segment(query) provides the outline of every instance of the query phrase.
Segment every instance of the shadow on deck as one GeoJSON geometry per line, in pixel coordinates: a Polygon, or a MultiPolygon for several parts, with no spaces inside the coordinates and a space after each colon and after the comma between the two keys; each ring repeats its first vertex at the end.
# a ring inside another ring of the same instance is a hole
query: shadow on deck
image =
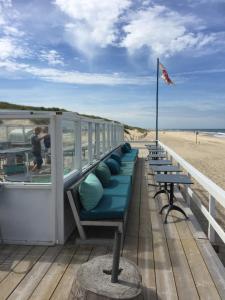
{"type": "MultiPolygon", "coordinates": [[[[225,274],[224,269],[209,242],[189,208],[185,204],[179,193],[176,194],[178,200],[189,216],[189,221],[184,220],[181,215],[174,213],[168,219],[168,224],[163,224],[163,217],[157,212],[166,200],[166,196],[161,196],[154,200],[155,188],[147,184],[153,183],[153,177],[149,175],[148,165],[144,158],[139,158],[134,181],[133,197],[130,210],[122,255],[136,263],[141,271],[143,284],[143,292],[139,299],[225,299],[225,274]]],[[[68,298],[74,279],[74,275],[81,264],[94,257],[108,253],[112,251],[111,247],[107,246],[75,245],[74,240],[70,240],[66,245],[53,247],[0,245],[0,299],[58,299],[63,300],[68,298]]],[[[143,157],[145,152],[141,150],[143,157]]]]}

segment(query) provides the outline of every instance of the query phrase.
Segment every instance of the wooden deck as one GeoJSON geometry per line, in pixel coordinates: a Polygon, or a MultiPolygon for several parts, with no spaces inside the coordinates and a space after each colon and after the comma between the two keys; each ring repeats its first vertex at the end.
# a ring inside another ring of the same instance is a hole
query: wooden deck
{"type": "MultiPolygon", "coordinates": [[[[152,197],[156,189],[149,185],[153,181],[153,177],[149,173],[147,163],[144,158],[139,158],[137,165],[135,183],[122,255],[130,259],[138,265],[142,275],[143,287],[143,292],[139,299],[214,299],[225,299],[225,272],[223,267],[192,213],[186,206],[179,193],[176,194],[182,206],[190,217],[188,221],[183,220],[182,216],[174,214],[168,218],[169,223],[164,226],[162,216],[158,214],[159,208],[167,200],[163,196],[155,200],[152,197]]],[[[0,246],[0,300],[7,299],[23,300],[28,299],[57,299],[61,300],[68,299],[76,271],[82,263],[96,256],[108,253],[112,250],[106,246],[77,245],[72,241],[63,246],[50,247],[34,246],[24,246],[4,245],[0,246]]],[[[140,151],[142,156],[145,151],[140,151]]]]}

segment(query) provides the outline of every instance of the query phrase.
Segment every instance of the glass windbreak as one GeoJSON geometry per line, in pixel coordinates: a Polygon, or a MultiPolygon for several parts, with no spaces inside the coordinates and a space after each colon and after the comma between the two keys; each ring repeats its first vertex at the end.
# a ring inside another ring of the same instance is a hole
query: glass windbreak
{"type": "Polygon", "coordinates": [[[89,163],[88,154],[88,122],[83,121],[82,123],[81,121],[81,136],[82,154],[81,152],[82,158],[82,167],[88,164],[89,163]]]}
{"type": "Polygon", "coordinates": [[[63,120],[62,130],[63,150],[63,159],[64,175],[66,175],[76,169],[75,164],[75,140],[76,126],[76,122],[67,120],[63,120]]]}
{"type": "Polygon", "coordinates": [[[49,126],[49,119],[36,119],[4,119],[0,121],[0,180],[7,182],[19,182],[42,183],[51,183],[51,134],[49,126]]]}

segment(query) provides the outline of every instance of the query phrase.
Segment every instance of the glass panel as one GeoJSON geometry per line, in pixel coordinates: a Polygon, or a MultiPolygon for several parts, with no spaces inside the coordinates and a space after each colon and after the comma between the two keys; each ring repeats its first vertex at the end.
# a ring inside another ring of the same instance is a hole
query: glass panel
{"type": "Polygon", "coordinates": [[[88,164],[89,163],[88,158],[88,122],[83,121],[82,123],[81,121],[81,137],[82,153],[82,167],[88,164]]]}
{"type": "Polygon", "coordinates": [[[49,123],[50,123],[49,119],[40,119],[3,119],[0,123],[0,177],[3,181],[18,182],[45,183],[51,183],[51,147],[49,123]]]}
{"type": "Polygon", "coordinates": [[[63,152],[63,159],[64,175],[66,175],[76,169],[75,166],[75,135],[76,123],[73,121],[63,120],[62,123],[62,132],[63,152]]]}

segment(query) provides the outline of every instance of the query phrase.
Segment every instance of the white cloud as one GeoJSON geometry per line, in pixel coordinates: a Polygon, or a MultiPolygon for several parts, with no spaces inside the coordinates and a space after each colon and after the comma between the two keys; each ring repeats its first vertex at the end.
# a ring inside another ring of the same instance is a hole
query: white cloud
{"type": "Polygon", "coordinates": [[[120,17],[131,4],[131,0],[94,0],[55,0],[55,4],[67,15],[70,17],[71,22],[68,22],[65,27],[68,41],[75,47],[89,56],[96,46],[105,48],[108,45],[115,43],[118,37],[118,34],[116,25],[120,19],[120,17]]]}
{"type": "Polygon", "coordinates": [[[47,50],[42,50],[40,55],[40,59],[43,61],[47,61],[49,65],[53,66],[58,65],[64,65],[63,59],[60,55],[56,50],[51,50],[45,51],[47,50]]]}
{"type": "Polygon", "coordinates": [[[120,46],[126,47],[131,52],[137,51],[143,47],[149,48],[151,54],[161,56],[168,57],[185,50],[194,49],[199,50],[210,44],[219,40],[218,34],[203,34],[201,31],[204,27],[201,21],[195,17],[190,15],[182,15],[163,6],[156,5],[144,10],[139,11],[133,14],[129,23],[124,26],[125,37],[120,46]]]}
{"type": "Polygon", "coordinates": [[[25,74],[30,74],[40,79],[47,81],[59,83],[75,84],[88,85],[106,85],[110,86],[119,85],[148,85],[155,82],[155,77],[151,77],[143,76],[142,77],[128,76],[120,74],[112,74],[90,73],[84,73],[77,71],[67,71],[59,70],[55,68],[44,68],[36,67],[26,64],[18,63],[8,60],[0,61],[0,68],[12,73],[19,72],[20,75],[25,74]]]}
{"type": "Polygon", "coordinates": [[[26,53],[26,50],[18,44],[17,41],[11,38],[7,37],[2,37],[4,38],[0,38],[0,59],[3,60],[10,58],[17,58],[24,57],[26,53]]]}

